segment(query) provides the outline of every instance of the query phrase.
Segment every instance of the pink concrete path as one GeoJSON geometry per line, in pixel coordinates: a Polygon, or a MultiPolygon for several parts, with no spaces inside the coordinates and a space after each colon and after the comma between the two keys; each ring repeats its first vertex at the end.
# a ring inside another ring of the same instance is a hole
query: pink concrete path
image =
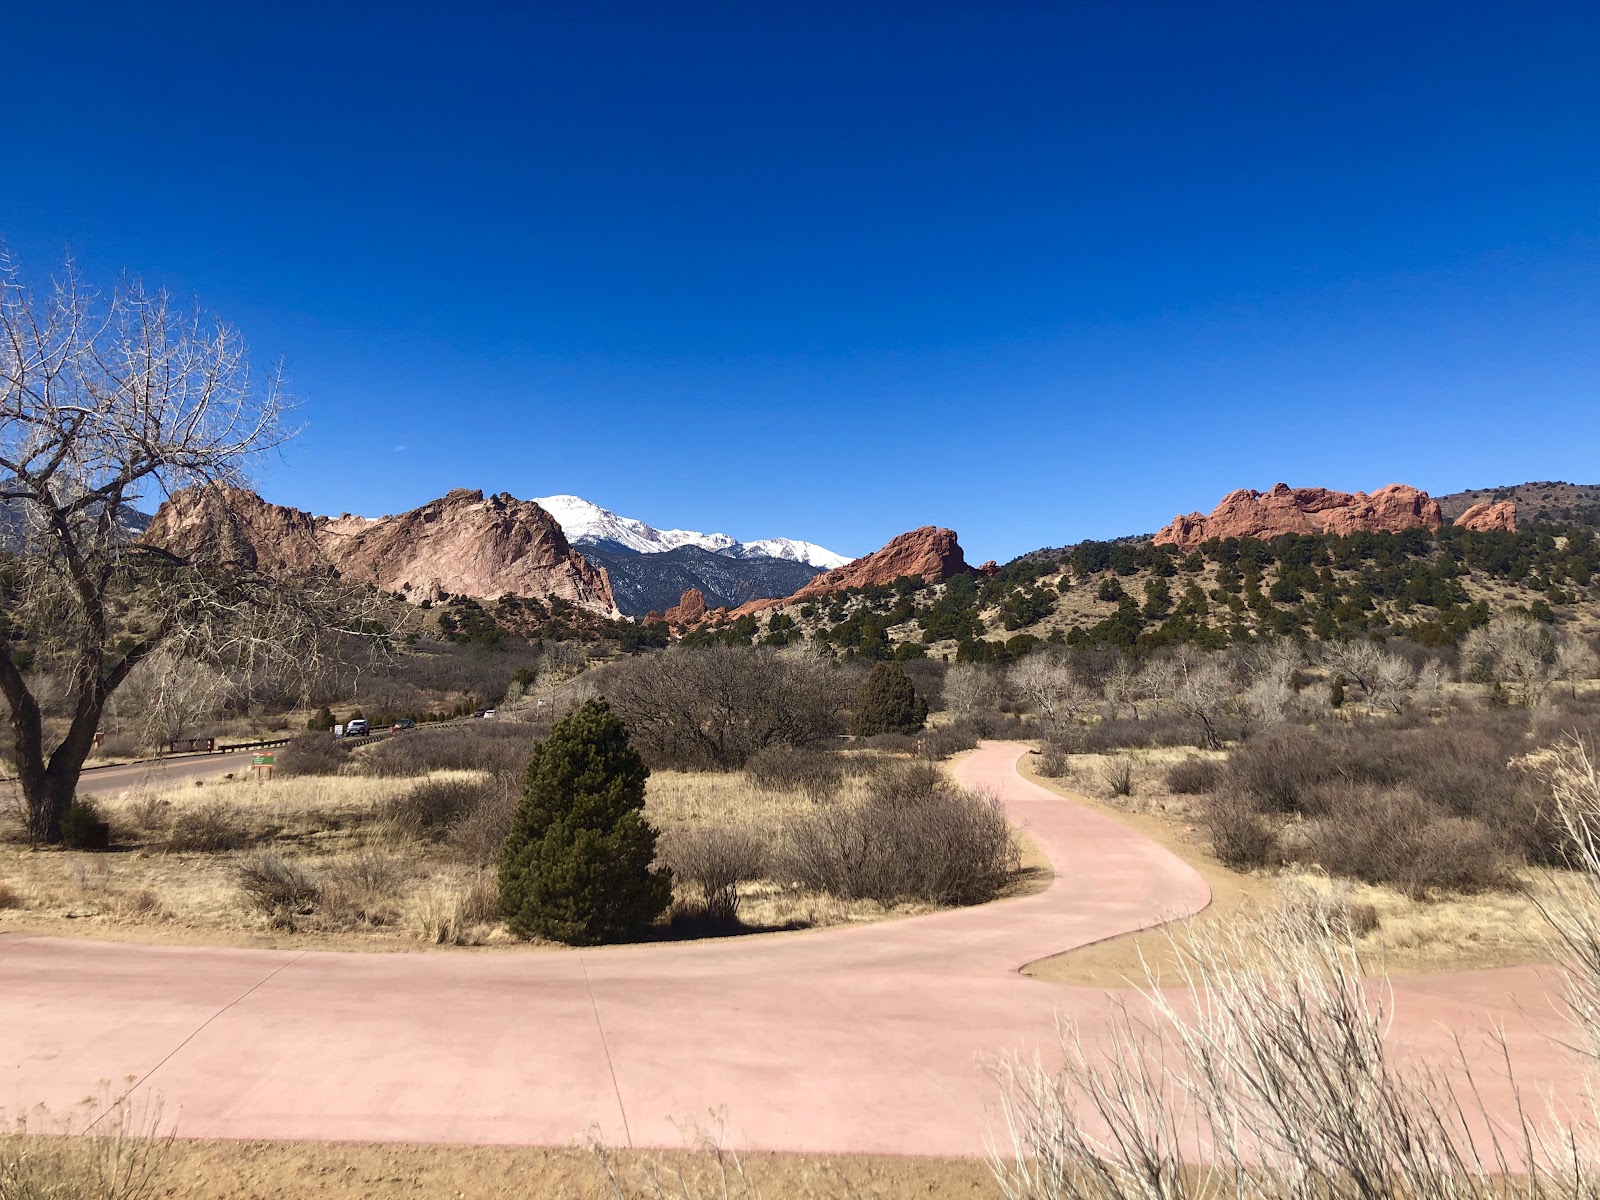
{"type": "MultiPolygon", "coordinates": [[[[1057,1013],[1071,1014],[1091,1034],[1107,1018],[1107,992],[1049,986],[1018,973],[1037,958],[1199,911],[1210,901],[1206,883],[1180,859],[1123,825],[1022,779],[1015,771],[1020,745],[988,742],[955,769],[963,784],[992,788],[1056,868],[1046,891],[989,905],[867,926],[754,938],[557,952],[363,954],[168,947],[0,936],[0,1108],[71,1106],[103,1080],[137,1079],[139,1090],[159,1094],[183,1135],[251,1138],[565,1144],[592,1131],[612,1144],[682,1146],[683,1128],[724,1110],[727,1142],[735,1147],[822,1152],[981,1154],[997,1094],[984,1066],[1006,1051],[1053,1042],[1057,1013]]],[[[1501,1021],[1537,1076],[1559,1069],[1520,1010],[1548,1008],[1532,971],[1431,978],[1399,989],[1398,1018],[1419,1047],[1445,1047],[1450,1029],[1501,1021]]]]}

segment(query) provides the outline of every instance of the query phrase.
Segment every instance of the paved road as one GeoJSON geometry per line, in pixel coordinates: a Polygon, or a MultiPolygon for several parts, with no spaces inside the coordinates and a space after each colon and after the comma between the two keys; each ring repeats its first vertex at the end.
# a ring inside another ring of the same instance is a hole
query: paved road
{"type": "MultiPolygon", "coordinates": [[[[855,928],[716,942],[620,947],[585,952],[354,954],[229,950],[0,937],[0,1104],[70,1106],[102,1080],[138,1079],[140,1091],[159,1093],[185,1136],[564,1144],[592,1130],[614,1144],[682,1146],[681,1124],[725,1108],[730,1145],[783,1151],[981,1154],[996,1092],[983,1064],[1006,1050],[1050,1044],[1059,1011],[1075,1017],[1091,1039],[1108,1017],[1108,992],[1050,986],[1017,973],[1029,960],[1197,911],[1210,901],[1207,886],[1184,862],[1121,824],[1026,782],[1014,772],[1021,747],[989,742],[956,769],[965,784],[993,787],[1058,870],[1045,892],[986,906],[855,928]]],[[[1419,1049],[1445,1049],[1452,1030],[1503,1022],[1527,1084],[1555,1078],[1561,1067],[1519,1006],[1543,995],[1537,974],[1524,970],[1431,978],[1396,989],[1397,1038],[1419,1049]]]]}
{"type": "Polygon", "coordinates": [[[126,765],[96,768],[82,772],[78,791],[88,794],[110,795],[131,789],[169,786],[202,779],[216,778],[228,773],[248,770],[252,752],[186,756],[126,765]]]}

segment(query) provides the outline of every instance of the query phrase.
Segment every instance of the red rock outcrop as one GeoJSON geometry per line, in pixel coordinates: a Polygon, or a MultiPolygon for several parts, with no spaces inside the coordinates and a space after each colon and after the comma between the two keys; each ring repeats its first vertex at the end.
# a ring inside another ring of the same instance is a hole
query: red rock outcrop
{"type": "Polygon", "coordinates": [[[938,583],[969,569],[954,530],[928,526],[899,535],[878,551],[816,576],[797,592],[786,598],[753,600],[732,610],[730,616],[737,617],[831,594],[848,588],[887,585],[904,576],[919,578],[928,583],[938,583]]]}
{"type": "Polygon", "coordinates": [[[193,488],[178,492],[160,508],[143,540],[182,555],[238,564],[273,574],[322,570],[421,602],[447,593],[489,600],[504,594],[538,597],[556,595],[592,611],[615,612],[608,575],[572,549],[556,521],[537,504],[502,494],[485,498],[481,492],[461,489],[406,513],[373,519],[351,516],[313,518],[299,510],[271,504],[243,489],[193,488]]]}
{"type": "Polygon", "coordinates": [[[699,624],[706,617],[707,607],[704,595],[699,589],[691,587],[682,593],[679,603],[668,608],[661,618],[672,628],[689,628],[699,624]]]}
{"type": "Polygon", "coordinates": [[[1471,506],[1453,521],[1455,526],[1479,532],[1500,531],[1517,532],[1517,507],[1515,501],[1507,500],[1494,503],[1479,503],[1471,506]]]}
{"type": "Polygon", "coordinates": [[[1154,536],[1154,542],[1192,548],[1212,538],[1247,537],[1266,539],[1286,534],[1323,533],[1342,535],[1358,532],[1395,532],[1420,526],[1436,531],[1444,522],[1438,504],[1423,491],[1396,483],[1371,492],[1346,493],[1320,488],[1292,489],[1280,482],[1266,493],[1242,488],[1228,494],[1208,516],[1197,512],[1179,516],[1154,536]]]}
{"type": "Polygon", "coordinates": [[[175,493],[160,506],[140,540],[193,562],[221,565],[268,574],[309,572],[330,567],[318,543],[316,518],[301,510],[269,503],[250,490],[219,485],[185,488],[175,493]]]}

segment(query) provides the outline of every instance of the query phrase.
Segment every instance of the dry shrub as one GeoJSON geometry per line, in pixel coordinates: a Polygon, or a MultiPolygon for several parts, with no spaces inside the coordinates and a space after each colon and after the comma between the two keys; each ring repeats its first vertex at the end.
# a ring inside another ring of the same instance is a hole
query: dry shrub
{"type": "Polygon", "coordinates": [[[336,775],[351,761],[350,747],[327,732],[309,732],[296,737],[275,752],[275,772],[284,777],[301,776],[336,775]]]}
{"type": "Polygon", "coordinates": [[[522,776],[534,751],[535,731],[528,726],[506,721],[465,721],[442,726],[412,730],[378,741],[356,758],[364,773],[388,777],[413,777],[443,770],[468,770],[522,776]]]}
{"type": "Polygon", "coordinates": [[[125,807],[126,817],[135,831],[146,836],[160,834],[165,830],[171,807],[170,802],[153,793],[144,793],[130,800],[125,807]]]}
{"type": "Polygon", "coordinates": [[[509,832],[521,792],[519,781],[503,776],[497,776],[480,793],[477,805],[449,828],[448,839],[450,846],[467,861],[482,867],[489,867],[498,863],[503,845],[509,832]]]}
{"type": "Polygon", "coordinates": [[[171,852],[213,853],[237,850],[248,844],[249,834],[236,813],[224,801],[212,801],[193,807],[184,807],[172,814],[166,830],[164,848],[171,852]]]}
{"type": "Polygon", "coordinates": [[[1415,899],[1435,889],[1474,891],[1505,885],[1508,879],[1501,849],[1492,831],[1475,819],[1446,816],[1440,808],[1407,790],[1351,789],[1337,806],[1308,824],[1306,832],[1310,852],[1327,872],[1369,883],[1394,886],[1415,899]]]}
{"type": "MultiPolygon", "coordinates": [[[[1051,735],[1064,752],[1107,754],[1118,750],[1189,746],[1196,745],[1195,727],[1192,723],[1174,714],[1158,711],[1142,719],[1108,718],[1089,724],[1061,723],[1051,735]]],[[[1238,731],[1219,728],[1220,736],[1227,737],[1238,731]]]]}
{"type": "Polygon", "coordinates": [[[933,791],[893,791],[874,782],[872,793],[860,804],[828,806],[795,822],[789,832],[783,866],[785,877],[806,887],[845,899],[870,899],[886,904],[907,899],[948,906],[990,901],[1004,888],[1019,860],[1015,841],[998,800],[944,784],[933,791]]]}
{"type": "Polygon", "coordinates": [[[917,738],[907,734],[887,732],[856,739],[853,744],[858,747],[885,753],[898,754],[910,754],[916,751],[918,744],[917,738]]]}
{"type": "Polygon", "coordinates": [[[398,915],[400,892],[406,876],[400,862],[392,856],[368,850],[351,859],[330,865],[322,870],[321,889],[322,906],[327,915],[338,921],[375,926],[391,925],[398,915]]]}
{"type": "Polygon", "coordinates": [[[1181,795],[1203,795],[1216,791],[1223,774],[1222,766],[1215,761],[1191,755],[1169,767],[1165,774],[1165,785],[1170,792],[1181,795]]]}
{"type": "Polygon", "coordinates": [[[775,744],[759,751],[750,757],[745,766],[745,774],[756,787],[769,792],[802,792],[815,802],[833,798],[842,787],[844,771],[837,754],[822,750],[775,744]]]}
{"type": "Polygon", "coordinates": [[[976,748],[980,739],[974,727],[969,721],[962,719],[952,724],[927,730],[918,740],[918,754],[930,760],[940,760],[948,758],[954,754],[976,748]]]}
{"type": "Polygon", "coordinates": [[[255,908],[281,920],[313,912],[322,899],[322,885],[316,874],[293,860],[289,860],[272,851],[261,851],[242,861],[235,870],[238,886],[255,908]]]}
{"type": "Polygon", "coordinates": [[[384,805],[383,816],[394,826],[409,835],[442,839],[451,827],[475,811],[481,803],[487,788],[483,784],[470,779],[424,779],[384,805]]]}
{"type": "Polygon", "coordinates": [[[1038,1055],[1013,1057],[998,1069],[1005,1129],[990,1164],[1005,1200],[1114,1200],[1222,1196],[1252,1200],[1298,1197],[1450,1200],[1593,1195],[1591,1147],[1538,1129],[1538,1104],[1519,1105],[1510,1125],[1488,1115],[1476,1081],[1397,1059],[1384,1038],[1393,1013],[1388,989],[1364,986],[1369,969],[1348,929],[1317,912],[1289,907],[1250,923],[1197,925],[1174,934],[1159,977],[1150,966],[1136,1006],[1122,1000],[1089,1040],[1064,1023],[1058,1069],[1038,1055]],[[1198,1143],[1216,1169],[1196,1172],[1188,1160],[1198,1143]]]}
{"type": "Polygon", "coordinates": [[[867,778],[866,791],[871,801],[895,804],[905,804],[952,787],[951,779],[934,764],[923,761],[880,761],[878,768],[867,778]]]}
{"type": "Polygon", "coordinates": [[[0,880],[0,909],[16,908],[22,906],[21,896],[9,885],[0,880]]]}
{"type": "Polygon", "coordinates": [[[1039,756],[1036,768],[1040,774],[1048,778],[1063,778],[1073,773],[1069,754],[1052,743],[1046,746],[1039,756]]]}
{"type": "Polygon", "coordinates": [[[739,902],[738,884],[762,878],[767,858],[765,842],[755,831],[747,828],[710,826],[676,831],[663,840],[659,858],[673,870],[675,879],[693,886],[697,892],[698,910],[692,915],[714,927],[729,928],[737,926],[739,902]]]}
{"type": "Polygon", "coordinates": [[[1133,765],[1131,759],[1120,755],[1114,757],[1102,765],[1100,773],[1102,783],[1112,797],[1122,797],[1131,795],[1133,790],[1133,765]]]}
{"type": "Polygon", "coordinates": [[[1201,823],[1206,830],[1216,856],[1221,863],[1235,870],[1248,871],[1265,867],[1272,857],[1276,841],[1272,827],[1247,798],[1231,790],[1212,797],[1201,813],[1201,823]]]}

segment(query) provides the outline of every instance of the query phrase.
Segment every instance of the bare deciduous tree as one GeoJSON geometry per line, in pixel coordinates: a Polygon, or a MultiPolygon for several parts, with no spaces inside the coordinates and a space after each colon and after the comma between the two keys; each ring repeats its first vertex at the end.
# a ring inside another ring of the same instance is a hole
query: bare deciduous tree
{"type": "Polygon", "coordinates": [[[9,258],[0,255],[0,502],[20,528],[17,550],[0,561],[0,688],[9,708],[15,767],[32,839],[55,843],[107,703],[136,667],[164,647],[179,659],[217,663],[252,675],[283,667],[303,669],[317,660],[333,590],[348,599],[350,589],[300,589],[219,563],[192,562],[132,540],[124,524],[130,505],[186,486],[237,483],[254,457],[284,442],[286,403],[279,373],[256,373],[238,331],[129,281],[104,298],[84,288],[71,268],[42,296],[26,286],[9,258]],[[48,675],[65,682],[58,704],[43,703],[34,681],[48,675]]]}
{"type": "Polygon", "coordinates": [[[1550,672],[1552,678],[1568,685],[1572,695],[1576,697],[1578,683],[1596,677],[1600,672],[1600,659],[1591,643],[1586,639],[1564,631],[1556,636],[1550,672]]]}
{"type": "Polygon", "coordinates": [[[1028,655],[1009,669],[1006,682],[1016,694],[1038,712],[1047,728],[1074,721],[1089,707],[1094,693],[1076,674],[1068,662],[1045,652],[1028,655]]]}
{"type": "Polygon", "coordinates": [[[1544,698],[1555,653],[1555,640],[1549,627],[1527,615],[1507,613],[1495,616],[1486,624],[1470,631],[1460,644],[1464,674],[1495,685],[1511,688],[1522,704],[1528,707],[1537,707],[1544,698]]]}

